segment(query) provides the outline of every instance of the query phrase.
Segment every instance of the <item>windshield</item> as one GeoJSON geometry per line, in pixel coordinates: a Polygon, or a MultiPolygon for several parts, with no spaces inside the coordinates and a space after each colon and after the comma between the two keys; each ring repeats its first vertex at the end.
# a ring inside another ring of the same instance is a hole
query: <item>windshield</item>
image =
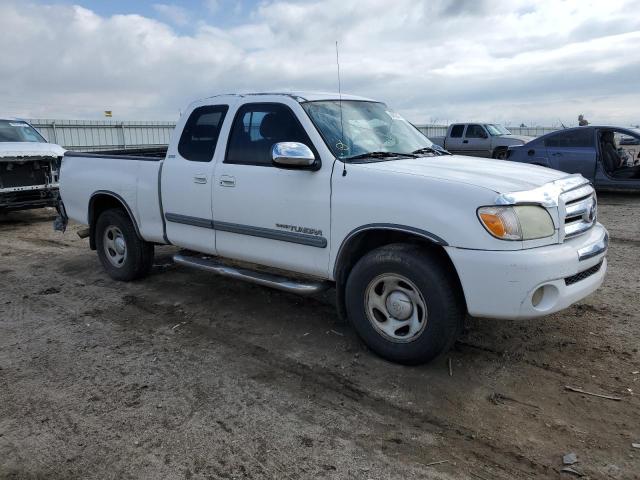
{"type": "Polygon", "coordinates": [[[331,100],[308,102],[301,104],[320,132],[328,146],[336,157],[343,159],[356,156],[364,156],[368,153],[377,153],[384,152],[406,154],[410,156],[414,152],[424,149],[441,149],[434,144],[405,119],[382,103],[362,101],[346,101],[331,100]]]}
{"type": "Polygon", "coordinates": [[[494,124],[486,124],[485,126],[491,136],[510,135],[511,135],[511,132],[503,126],[502,125],[494,124]]]}
{"type": "Polygon", "coordinates": [[[19,121],[0,120],[0,142],[33,142],[46,143],[46,141],[35,129],[25,122],[19,121]]]}

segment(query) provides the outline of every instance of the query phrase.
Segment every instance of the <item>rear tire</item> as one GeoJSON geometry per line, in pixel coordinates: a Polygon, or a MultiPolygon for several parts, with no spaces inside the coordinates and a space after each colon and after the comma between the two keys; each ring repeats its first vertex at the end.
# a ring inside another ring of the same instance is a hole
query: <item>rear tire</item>
{"type": "Polygon", "coordinates": [[[97,220],[95,233],[96,237],[96,247],[99,258],[105,270],[113,279],[121,281],[129,281],[145,277],[150,271],[153,264],[154,254],[154,245],[140,239],[129,216],[122,209],[110,209],[103,212],[97,220]]]}
{"type": "Polygon", "coordinates": [[[394,244],[375,249],[360,259],[351,272],[346,283],[346,304],[348,316],[357,332],[366,345],[383,358],[403,364],[418,364],[428,362],[449,349],[461,333],[463,328],[465,308],[457,279],[444,260],[417,245],[394,244]]]}

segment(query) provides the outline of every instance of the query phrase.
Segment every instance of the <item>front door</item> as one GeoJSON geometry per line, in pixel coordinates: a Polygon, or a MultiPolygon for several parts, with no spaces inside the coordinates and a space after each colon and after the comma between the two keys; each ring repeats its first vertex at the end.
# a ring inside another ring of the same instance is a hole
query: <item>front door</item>
{"type": "Polygon", "coordinates": [[[595,183],[597,188],[607,188],[636,191],[640,190],[640,135],[633,130],[611,129],[600,129],[597,136],[599,151],[598,166],[596,173],[595,183]],[[604,160],[605,155],[609,155],[609,161],[604,160]]]}
{"type": "Polygon", "coordinates": [[[490,137],[483,126],[479,124],[468,124],[460,149],[462,154],[483,157],[491,157],[491,141],[490,137]]]}
{"type": "MultiPolygon", "coordinates": [[[[169,150],[162,167],[161,180],[161,196],[168,240],[175,245],[207,253],[215,254],[215,233],[213,227],[212,202],[214,163],[214,157],[220,153],[220,149],[217,145],[224,120],[229,107],[228,105],[214,105],[195,108],[186,121],[177,146],[169,150]]],[[[180,131],[178,125],[175,131],[180,131]]]]}
{"type": "Polygon", "coordinates": [[[302,125],[310,131],[314,128],[300,105],[293,100],[288,104],[277,102],[248,103],[239,107],[232,125],[225,160],[217,165],[214,189],[214,220],[218,255],[225,257],[241,259],[260,264],[313,275],[326,275],[328,267],[330,224],[330,187],[332,162],[327,162],[317,171],[278,168],[273,165],[271,151],[275,143],[287,141],[305,143],[318,156],[317,150],[302,125]]]}

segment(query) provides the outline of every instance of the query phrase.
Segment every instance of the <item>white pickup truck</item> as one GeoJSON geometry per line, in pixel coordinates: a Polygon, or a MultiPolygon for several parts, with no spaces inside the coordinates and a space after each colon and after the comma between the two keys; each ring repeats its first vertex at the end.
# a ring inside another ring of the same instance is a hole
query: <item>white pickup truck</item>
{"type": "Polygon", "coordinates": [[[408,364],[426,362],[447,349],[460,332],[465,314],[495,318],[531,318],[557,312],[598,289],[606,272],[607,231],[597,222],[595,191],[584,178],[537,166],[453,156],[436,147],[409,123],[382,103],[354,96],[323,94],[288,93],[213,96],[191,104],[179,121],[165,159],[65,153],[61,171],[61,227],[68,218],[89,226],[90,247],[96,250],[105,269],[114,279],[128,281],[146,276],[152,265],[155,245],[174,245],[184,249],[173,257],[176,263],[304,295],[335,285],[339,315],[348,318],[368,347],[387,359],[408,364]]]}
{"type": "Polygon", "coordinates": [[[478,123],[461,123],[450,125],[447,130],[447,135],[443,137],[430,137],[434,143],[455,154],[502,159],[506,159],[508,147],[518,145],[522,145],[534,139],[534,137],[513,134],[503,126],[498,124],[478,123]]]}

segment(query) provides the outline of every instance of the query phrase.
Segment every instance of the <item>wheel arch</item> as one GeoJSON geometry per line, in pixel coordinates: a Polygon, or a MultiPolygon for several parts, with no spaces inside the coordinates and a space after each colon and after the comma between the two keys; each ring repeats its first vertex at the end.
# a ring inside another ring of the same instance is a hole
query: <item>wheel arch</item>
{"type": "Polygon", "coordinates": [[[333,274],[336,285],[337,305],[338,313],[341,319],[346,319],[345,292],[345,285],[350,272],[359,260],[370,251],[383,246],[398,243],[419,244],[442,260],[451,270],[458,282],[459,290],[466,309],[466,303],[458,274],[452,261],[444,248],[448,243],[440,237],[430,232],[412,227],[402,225],[382,224],[370,224],[355,229],[348,234],[342,242],[337,254],[333,270],[333,274]]]}
{"type": "Polygon", "coordinates": [[[115,192],[103,190],[100,190],[93,193],[89,200],[88,213],[88,220],[90,232],[89,238],[90,248],[95,251],[96,247],[95,234],[97,220],[101,213],[108,209],[117,208],[121,209],[128,215],[132,222],[136,233],[139,239],[144,240],[141,235],[139,229],[135,216],[125,200],[115,192]]]}

